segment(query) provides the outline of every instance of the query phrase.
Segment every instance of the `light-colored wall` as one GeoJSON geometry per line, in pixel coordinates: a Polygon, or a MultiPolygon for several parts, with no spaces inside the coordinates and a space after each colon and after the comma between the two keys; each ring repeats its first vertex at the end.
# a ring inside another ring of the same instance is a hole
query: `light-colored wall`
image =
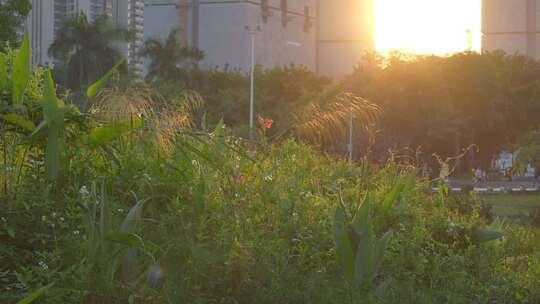
{"type": "Polygon", "coordinates": [[[526,55],[540,60],[540,37],[537,33],[540,29],[540,1],[536,0],[482,0],[482,30],[483,34],[482,43],[482,49],[487,51],[502,50],[509,54],[517,53],[526,55]]]}
{"type": "Polygon", "coordinates": [[[523,32],[527,30],[526,24],[527,8],[527,0],[483,0],[482,3],[483,16],[482,21],[483,33],[503,32],[523,32]]]}
{"type": "Polygon", "coordinates": [[[260,27],[260,31],[256,35],[256,63],[266,68],[288,65],[292,63],[299,65],[304,65],[315,70],[315,33],[316,29],[314,25],[308,33],[304,32],[304,5],[310,6],[310,12],[315,14],[314,0],[288,0],[288,19],[287,26],[283,26],[279,0],[270,0],[269,5],[271,14],[265,23],[263,20],[260,1],[243,2],[233,1],[223,1],[223,3],[213,3],[209,1],[200,1],[198,34],[199,48],[205,52],[206,56],[203,62],[203,66],[217,66],[221,67],[228,65],[233,68],[238,68],[247,72],[250,65],[250,37],[244,27],[248,26],[252,28],[260,27]]]}
{"type": "Polygon", "coordinates": [[[353,71],[353,67],[360,62],[365,52],[374,50],[374,37],[373,0],[337,0],[327,1],[321,0],[319,10],[319,26],[318,69],[320,74],[340,78],[353,71]]]}
{"type": "Polygon", "coordinates": [[[482,48],[489,51],[502,50],[508,54],[512,54],[516,53],[521,54],[527,54],[527,34],[513,34],[511,35],[484,35],[482,41],[482,48]]]}

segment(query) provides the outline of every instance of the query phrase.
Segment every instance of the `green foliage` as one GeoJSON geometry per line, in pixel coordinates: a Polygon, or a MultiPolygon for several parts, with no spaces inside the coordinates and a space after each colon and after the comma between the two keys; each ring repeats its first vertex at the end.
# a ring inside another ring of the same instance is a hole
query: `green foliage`
{"type": "Polygon", "coordinates": [[[15,126],[20,127],[26,130],[31,132],[35,130],[36,127],[34,123],[26,118],[20,115],[19,115],[11,113],[9,114],[1,115],[0,118],[1,119],[15,126]]]}
{"type": "Polygon", "coordinates": [[[131,33],[126,29],[110,22],[111,21],[104,17],[95,18],[90,24],[85,14],[81,13],[72,18],[64,20],[56,35],[54,40],[49,49],[49,54],[59,62],[64,64],[55,66],[56,73],[62,84],[75,91],[85,90],[87,86],[95,82],[121,60],[121,55],[118,50],[114,45],[116,43],[121,43],[130,41],[132,37],[131,33]]]}
{"type": "Polygon", "coordinates": [[[142,117],[138,117],[134,119],[128,119],[117,121],[104,125],[98,127],[92,130],[89,135],[89,141],[90,145],[95,146],[103,145],[108,143],[115,139],[117,139],[130,132],[134,130],[143,126],[144,121],[142,117]]]}
{"type": "Polygon", "coordinates": [[[123,64],[125,60],[123,59],[122,59],[111,68],[108,72],[95,82],[88,87],[86,95],[90,98],[94,97],[100,90],[102,90],[113,74],[113,73],[117,71],[118,67],[123,64]]]}
{"type": "Polygon", "coordinates": [[[150,38],[145,41],[144,46],[141,52],[141,55],[150,59],[149,71],[146,77],[148,81],[157,80],[164,81],[189,83],[190,79],[189,73],[204,56],[203,52],[197,49],[183,46],[179,39],[179,30],[172,30],[164,41],[157,38],[150,38]]]}
{"type": "Polygon", "coordinates": [[[357,287],[361,285],[370,286],[377,273],[377,271],[380,266],[388,241],[392,234],[391,231],[386,232],[378,241],[375,236],[373,222],[371,219],[372,203],[371,195],[368,193],[365,199],[354,216],[352,224],[347,224],[343,205],[338,206],[334,218],[334,241],[338,258],[342,267],[351,286],[357,287]]]}
{"type": "Polygon", "coordinates": [[[540,169],[540,132],[537,128],[525,134],[520,141],[521,146],[518,155],[516,159],[517,167],[521,172],[525,171],[528,165],[532,165],[536,171],[540,169]]]}
{"type": "Polygon", "coordinates": [[[23,101],[23,97],[28,84],[30,73],[31,73],[30,40],[28,32],[24,36],[22,46],[18,51],[13,66],[13,78],[12,82],[13,86],[12,94],[13,98],[13,104],[21,104],[23,101]]]}
{"type": "Polygon", "coordinates": [[[8,0],[0,2],[0,52],[7,45],[18,46],[20,39],[18,32],[20,28],[24,23],[27,16],[30,12],[32,4],[30,0],[8,0]]]}
{"type": "Polygon", "coordinates": [[[41,131],[46,125],[47,129],[47,137],[46,160],[47,175],[51,179],[58,177],[60,165],[60,141],[64,126],[64,121],[65,107],[63,102],[57,98],[55,84],[54,84],[50,70],[47,70],[44,81],[43,120],[34,131],[31,135],[34,135],[41,131]]]}
{"type": "MultiPolygon", "coordinates": [[[[469,198],[455,202],[449,193],[431,194],[417,176],[420,169],[392,160],[375,164],[365,159],[354,165],[290,139],[257,145],[253,151],[222,122],[199,131],[193,122],[198,120],[198,98],[169,99],[144,86],[112,84],[96,95],[91,111],[84,115],[59,101],[51,76],[47,71],[42,94],[39,74],[33,74],[22,105],[12,108],[11,85],[3,93],[0,126],[0,174],[2,189],[0,193],[0,302],[13,303],[41,287],[55,282],[38,300],[43,303],[435,303],[540,303],[540,230],[526,222],[519,223],[496,219],[489,225],[481,216],[480,204],[473,202],[466,208],[462,208],[469,198]],[[49,137],[58,135],[63,160],[58,169],[62,172],[52,184],[47,175],[49,137]],[[25,124],[40,122],[32,137],[25,124]],[[59,131],[45,138],[40,131],[59,131]]],[[[287,110],[305,108],[303,85],[312,90],[322,84],[315,75],[292,68],[267,73],[279,91],[273,97],[300,101],[287,110]],[[288,85],[296,76],[303,80],[288,85]]],[[[317,101],[329,100],[338,94],[331,93],[317,101]]],[[[215,90],[228,87],[217,80],[215,90]]],[[[14,56],[7,55],[8,71],[14,56]]]]}
{"type": "Polygon", "coordinates": [[[35,291],[31,293],[23,299],[17,302],[17,304],[29,304],[33,302],[38,298],[40,297],[49,289],[55,284],[53,283],[38,289],[35,291]]]}
{"type": "Polygon", "coordinates": [[[0,53],[0,93],[8,88],[8,76],[6,59],[4,55],[0,53]]]}
{"type": "MultiPolygon", "coordinates": [[[[474,157],[468,155],[461,163],[463,172],[468,172],[471,167],[479,164],[468,161],[474,159],[484,167],[489,168],[492,156],[508,146],[517,143],[521,136],[536,125],[536,119],[540,112],[540,105],[537,101],[540,91],[537,81],[539,74],[539,62],[520,55],[507,55],[501,52],[483,52],[482,54],[467,52],[444,57],[432,56],[418,56],[395,53],[388,57],[370,53],[357,67],[354,73],[343,81],[343,89],[363,97],[381,107],[384,113],[378,123],[379,134],[373,148],[374,155],[384,155],[388,149],[403,148],[410,150],[407,154],[416,158],[415,151],[421,147],[422,154],[418,156],[436,168],[438,167],[432,156],[433,152],[443,157],[458,155],[467,147],[474,143],[479,149],[474,152],[474,157]]],[[[360,134],[356,140],[361,141],[360,134]]]]}

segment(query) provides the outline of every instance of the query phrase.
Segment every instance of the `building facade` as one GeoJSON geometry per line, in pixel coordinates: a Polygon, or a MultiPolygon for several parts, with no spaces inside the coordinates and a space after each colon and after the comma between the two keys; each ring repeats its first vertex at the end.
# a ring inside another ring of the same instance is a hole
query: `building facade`
{"type": "Polygon", "coordinates": [[[89,22],[102,15],[109,16],[111,21],[129,29],[134,33],[134,41],[116,46],[127,59],[130,70],[139,75],[144,74],[144,62],[138,55],[145,39],[158,36],[164,40],[172,29],[178,29],[179,38],[187,46],[199,48],[206,54],[201,64],[205,67],[228,67],[248,72],[251,62],[251,40],[254,36],[255,63],[266,68],[293,64],[305,66],[321,74],[340,78],[350,72],[360,60],[364,52],[373,50],[373,0],[219,0],[33,0],[33,8],[27,24],[32,36],[33,64],[47,65],[53,63],[48,56],[48,48],[54,40],[55,34],[65,19],[81,11],[89,17],[89,22]]]}
{"type": "Polygon", "coordinates": [[[206,54],[202,64],[206,67],[213,66],[222,67],[226,66],[248,72],[251,60],[251,35],[255,36],[255,63],[267,68],[292,64],[305,66],[324,75],[340,77],[352,71],[354,64],[358,63],[365,51],[373,50],[373,0],[245,0],[241,1],[233,0],[212,1],[200,0],[146,0],[145,13],[144,39],[158,36],[164,39],[172,29],[179,29],[179,35],[185,45],[201,49],[206,54]]]}
{"type": "Polygon", "coordinates": [[[318,25],[317,50],[317,70],[320,74],[332,76],[339,78],[353,71],[353,67],[360,62],[365,52],[369,52],[374,50],[374,0],[318,0],[318,17],[319,21],[318,25]]]}
{"type": "Polygon", "coordinates": [[[535,59],[540,59],[540,4],[538,0],[482,0],[482,49],[487,51],[502,50],[510,54],[516,53],[526,55],[535,59]]]}
{"type": "Polygon", "coordinates": [[[91,22],[100,16],[108,16],[113,23],[129,29],[134,33],[134,40],[129,43],[124,43],[117,46],[127,60],[130,70],[139,75],[142,70],[142,62],[138,54],[138,49],[143,45],[144,7],[144,0],[32,0],[32,10],[28,17],[26,25],[27,29],[30,33],[32,50],[32,62],[34,66],[39,65],[45,66],[53,64],[53,60],[48,56],[48,50],[55,38],[58,30],[66,19],[74,16],[80,12],[84,13],[88,16],[88,20],[91,22]]]}
{"type": "Polygon", "coordinates": [[[223,67],[227,66],[245,71],[249,70],[251,59],[251,35],[255,35],[255,62],[264,67],[293,64],[302,65],[315,69],[316,21],[314,0],[275,0],[241,1],[227,0],[223,1],[185,0],[170,1],[158,0],[151,0],[146,2],[145,13],[145,34],[146,38],[157,36],[165,37],[171,29],[177,28],[181,39],[187,46],[199,48],[204,51],[205,55],[202,65],[207,67],[212,66],[223,67]]]}

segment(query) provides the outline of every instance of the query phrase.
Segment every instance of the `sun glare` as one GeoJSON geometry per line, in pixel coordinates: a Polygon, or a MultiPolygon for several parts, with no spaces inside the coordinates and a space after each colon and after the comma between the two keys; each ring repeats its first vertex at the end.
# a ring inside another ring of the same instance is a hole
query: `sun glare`
{"type": "Polygon", "coordinates": [[[384,52],[396,50],[420,54],[446,54],[468,50],[481,51],[481,0],[375,0],[375,46],[377,51],[384,52]]]}

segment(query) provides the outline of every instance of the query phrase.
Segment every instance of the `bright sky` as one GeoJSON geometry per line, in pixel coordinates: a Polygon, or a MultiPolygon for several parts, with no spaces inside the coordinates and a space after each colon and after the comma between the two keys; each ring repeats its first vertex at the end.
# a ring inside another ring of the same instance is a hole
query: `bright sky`
{"type": "Polygon", "coordinates": [[[375,39],[376,49],[381,52],[398,49],[404,51],[423,54],[445,54],[467,50],[471,44],[473,51],[481,51],[481,0],[375,0],[375,39]]]}

